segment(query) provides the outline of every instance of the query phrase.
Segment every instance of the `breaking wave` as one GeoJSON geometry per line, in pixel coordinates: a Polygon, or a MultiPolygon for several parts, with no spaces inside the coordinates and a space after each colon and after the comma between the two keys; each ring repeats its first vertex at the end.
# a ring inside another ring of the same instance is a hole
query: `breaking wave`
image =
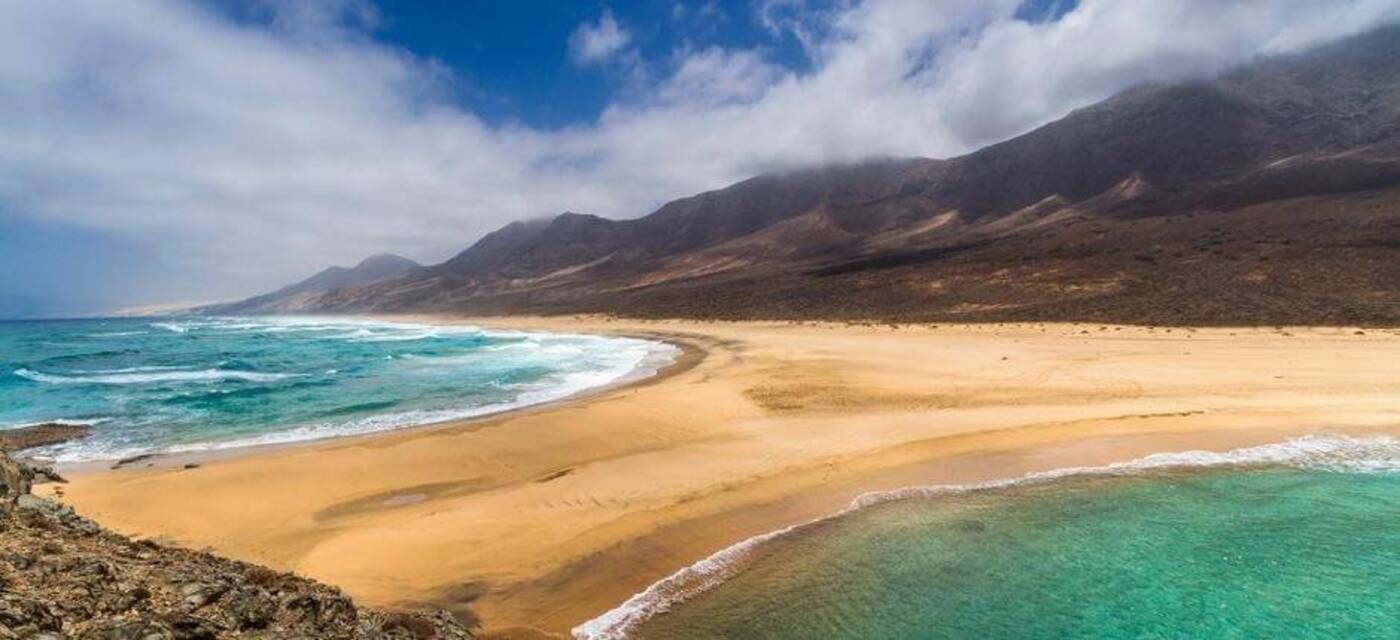
{"type": "Polygon", "coordinates": [[[220,449],[338,437],[481,416],[549,402],[655,373],[673,359],[677,349],[659,342],[622,337],[494,330],[476,326],[389,322],[337,317],[183,317],[155,319],[101,319],[79,322],[25,324],[0,333],[0,344],[12,364],[0,370],[0,425],[35,422],[49,416],[110,416],[109,422],[88,437],[46,448],[45,455],[63,463],[172,452],[220,449]],[[84,342],[99,334],[104,339],[96,349],[84,342]]]}
{"type": "Polygon", "coordinates": [[[231,380],[238,380],[250,382],[272,382],[303,374],[269,373],[216,369],[190,370],[164,370],[152,367],[139,367],[124,370],[120,369],[88,375],[60,375],[39,372],[24,368],[13,370],[16,376],[36,382],[48,384],[87,384],[116,385],[162,383],[207,383],[231,380]]]}

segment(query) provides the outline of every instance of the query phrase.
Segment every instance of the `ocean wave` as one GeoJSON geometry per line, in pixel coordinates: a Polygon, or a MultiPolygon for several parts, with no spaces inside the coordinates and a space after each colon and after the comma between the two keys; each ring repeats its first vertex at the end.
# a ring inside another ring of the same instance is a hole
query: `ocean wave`
{"type": "Polygon", "coordinates": [[[437,332],[430,331],[425,332],[396,334],[374,333],[347,338],[351,342],[392,342],[413,341],[436,338],[440,336],[437,332]]]}
{"type": "Polygon", "coordinates": [[[112,374],[135,373],[139,373],[165,371],[173,371],[185,369],[184,367],[174,366],[149,365],[147,366],[130,367],[111,369],[98,369],[76,370],[71,371],[70,373],[104,375],[112,374]]]}
{"type": "Polygon", "coordinates": [[[317,424],[230,441],[185,445],[164,450],[173,453],[290,443],[387,431],[412,426],[419,426],[488,416],[527,407],[559,401],[584,392],[653,375],[673,359],[678,350],[669,345],[628,339],[634,348],[628,355],[611,366],[593,371],[562,373],[520,389],[513,400],[476,406],[436,409],[420,409],[368,416],[346,422],[317,424]]]}
{"type": "Polygon", "coordinates": [[[14,375],[36,382],[48,384],[90,384],[113,385],[162,383],[181,383],[185,382],[202,383],[230,380],[238,380],[250,382],[270,382],[303,375],[287,373],[265,373],[219,369],[154,371],[98,374],[94,375],[67,375],[49,374],[22,368],[14,370],[14,375]]]}
{"type": "Polygon", "coordinates": [[[340,335],[326,336],[330,339],[338,339],[353,342],[396,342],[443,338],[461,338],[469,336],[487,337],[474,327],[446,327],[427,325],[397,324],[382,324],[354,327],[335,327],[342,330],[354,328],[354,330],[340,335]]]}
{"type": "Polygon", "coordinates": [[[450,409],[425,409],[373,415],[345,422],[326,422],[228,440],[180,444],[154,449],[147,447],[134,447],[111,448],[99,443],[88,446],[80,441],[63,445],[64,449],[50,452],[49,456],[61,463],[122,458],[140,454],[167,454],[194,453],[253,447],[290,444],[384,432],[399,429],[489,416],[566,397],[573,393],[566,393],[553,398],[521,400],[450,409]]]}
{"type": "MultiPolygon", "coordinates": [[[[416,328],[410,325],[398,326],[385,325],[372,328],[358,328],[350,332],[337,335],[325,336],[329,339],[343,340],[350,342],[365,342],[363,343],[414,341],[440,337],[439,331],[431,329],[424,329],[416,328]]],[[[349,327],[338,327],[343,330],[349,327]]]]}
{"type": "Polygon", "coordinates": [[[55,424],[67,426],[94,426],[112,420],[112,418],[103,416],[105,417],[85,418],[78,419],[68,418],[61,418],[6,425],[0,426],[0,431],[7,430],[39,426],[49,424],[55,424]]]}
{"type": "Polygon", "coordinates": [[[494,345],[486,348],[487,351],[498,352],[522,353],[530,355],[558,357],[579,356],[587,354],[587,347],[593,345],[581,344],[571,344],[567,342],[554,342],[538,340],[527,340],[500,345],[494,345]]]}
{"type": "Polygon", "coordinates": [[[220,387],[209,385],[200,385],[198,391],[185,391],[162,397],[157,400],[160,404],[168,406],[200,406],[217,407],[231,401],[285,393],[312,387],[330,385],[330,382],[309,377],[303,377],[294,382],[274,386],[260,385],[229,387],[220,387]]]}
{"type": "Polygon", "coordinates": [[[732,545],[655,583],[613,609],[574,628],[571,633],[577,640],[624,640],[636,626],[682,602],[717,586],[744,569],[754,550],[769,542],[810,526],[844,516],[864,508],[894,501],[943,496],[1049,482],[1076,477],[1122,476],[1177,469],[1281,466],[1323,472],[1348,473],[1400,473],[1400,438],[1384,436],[1358,437],[1339,435],[1310,435],[1281,442],[1220,452],[1192,451],[1154,454],[1131,461],[1095,467],[1073,467],[1033,473],[1018,477],[972,484],[919,486],[860,495],[845,509],[831,515],[755,536],[732,545]]]}
{"type": "Polygon", "coordinates": [[[418,363],[434,365],[479,365],[495,362],[514,366],[538,361],[554,365],[597,358],[631,367],[657,347],[654,343],[628,338],[607,338],[595,336],[549,336],[533,335],[523,339],[512,336],[506,344],[473,344],[470,351],[435,354],[405,353],[398,357],[418,363]]]}
{"type": "Polygon", "coordinates": [[[142,331],[114,331],[112,332],[101,332],[86,334],[89,337],[97,338],[120,337],[126,337],[140,335],[146,335],[150,332],[142,331]]]}
{"type": "MultiPolygon", "coordinates": [[[[670,344],[625,338],[592,338],[599,341],[599,346],[609,346],[608,357],[600,368],[588,371],[559,372],[542,380],[515,388],[515,397],[506,401],[476,406],[435,409],[418,409],[367,416],[352,420],[320,423],[233,439],[180,444],[155,448],[94,441],[77,441],[59,445],[45,454],[62,463],[125,458],[133,455],[186,453],[284,444],[358,435],[486,416],[562,400],[580,393],[651,376],[674,360],[679,350],[670,344]]],[[[244,374],[248,372],[226,371],[230,374],[244,374]]]]}
{"type": "MultiPolygon", "coordinates": [[[[469,325],[452,326],[388,321],[360,320],[330,317],[305,316],[305,317],[214,317],[192,320],[151,322],[147,326],[175,333],[186,333],[192,330],[211,330],[223,333],[244,333],[326,332],[333,331],[343,332],[341,336],[325,336],[330,339],[367,338],[390,340],[403,340],[446,335],[475,334],[484,332],[480,327],[469,325]]],[[[117,332],[111,335],[135,334],[145,332],[117,332]]]]}
{"type": "Polygon", "coordinates": [[[286,323],[266,321],[231,321],[217,320],[206,325],[211,329],[224,333],[276,333],[297,332],[342,331],[347,328],[344,324],[305,323],[286,323]]]}

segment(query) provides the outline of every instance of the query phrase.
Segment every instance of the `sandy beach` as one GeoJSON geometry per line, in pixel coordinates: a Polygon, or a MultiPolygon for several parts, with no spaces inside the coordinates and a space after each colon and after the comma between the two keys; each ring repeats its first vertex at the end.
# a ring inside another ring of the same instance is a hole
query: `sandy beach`
{"type": "Polygon", "coordinates": [[[675,366],[654,378],[569,401],[484,419],[306,444],[222,454],[191,468],[171,459],[119,469],[77,468],[62,498],[110,528],[289,570],[340,586],[362,603],[389,606],[419,602],[470,607],[496,637],[560,636],[674,571],[744,538],[837,511],[864,492],[910,486],[1012,477],[1033,471],[1127,460],[1158,451],[1222,450],[1312,433],[1400,433],[1400,330],[1341,328],[1175,329],[1061,324],[904,326],[616,320],[602,317],[488,318],[412,317],[417,321],[650,336],[686,347],[675,366]]]}

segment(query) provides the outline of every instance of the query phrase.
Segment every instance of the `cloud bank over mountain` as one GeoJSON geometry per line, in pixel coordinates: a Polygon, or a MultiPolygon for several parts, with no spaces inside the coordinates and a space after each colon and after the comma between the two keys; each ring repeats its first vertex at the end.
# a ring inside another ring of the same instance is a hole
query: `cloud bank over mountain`
{"type": "Polygon", "coordinates": [[[332,263],[352,263],[370,252],[391,251],[426,261],[443,259],[504,222],[573,210],[619,217],[639,216],[666,199],[727,184],[757,172],[878,156],[949,156],[1017,134],[1135,84],[1209,74],[1263,55],[1284,53],[1400,19],[1400,6],[1390,0],[1164,1],[1085,0],[1063,14],[1039,21],[1022,17],[1020,2],[881,0],[813,6],[791,0],[761,3],[745,19],[760,20],[774,37],[795,37],[807,58],[800,68],[778,61],[766,47],[732,48],[678,41],[665,59],[643,59],[630,45],[633,28],[605,9],[559,45],[561,56],[627,76],[626,91],[590,123],[551,130],[483,120],[453,98],[461,74],[437,61],[375,39],[376,8],[360,2],[313,2],[264,22],[239,21],[200,5],[159,0],[46,2],[0,1],[0,175],[0,216],[142,242],[205,292],[224,297],[261,290],[332,263]]]}

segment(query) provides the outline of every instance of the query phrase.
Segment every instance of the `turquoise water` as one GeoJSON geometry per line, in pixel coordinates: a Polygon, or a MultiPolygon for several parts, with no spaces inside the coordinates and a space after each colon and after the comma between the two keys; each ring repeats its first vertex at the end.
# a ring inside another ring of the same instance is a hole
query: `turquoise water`
{"type": "Polygon", "coordinates": [[[674,347],[643,340],[591,336],[540,334],[453,327],[308,318],[212,318],[204,319],[115,319],[0,323],[0,428],[50,421],[93,424],[93,436],[42,452],[62,460],[106,459],[150,452],[192,450],[308,439],[388,429],[484,414],[552,400],[653,370],[674,356],[674,347]]]}
{"type": "Polygon", "coordinates": [[[580,636],[672,639],[1143,638],[1400,638],[1400,440],[1315,437],[1213,457],[1208,454],[1160,457],[1104,472],[1079,472],[982,489],[945,488],[870,498],[867,506],[715,557],[576,632],[580,636]]]}

